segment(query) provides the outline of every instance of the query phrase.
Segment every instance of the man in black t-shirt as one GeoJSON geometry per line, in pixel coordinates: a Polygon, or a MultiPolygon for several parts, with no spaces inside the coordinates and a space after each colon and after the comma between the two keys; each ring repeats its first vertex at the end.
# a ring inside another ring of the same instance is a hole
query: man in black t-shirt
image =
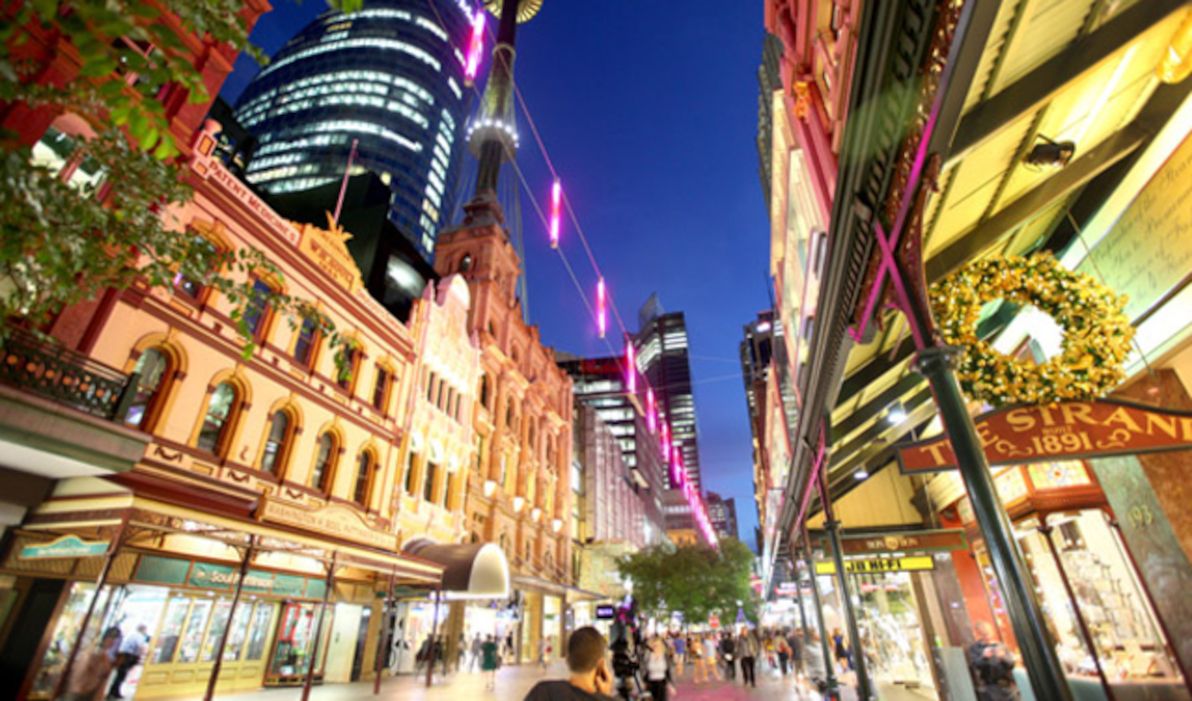
{"type": "Polygon", "coordinates": [[[571,634],[567,646],[567,663],[571,674],[568,680],[541,681],[525,696],[525,701],[607,701],[612,699],[613,677],[606,660],[608,645],[607,640],[594,628],[589,626],[578,629],[571,634]]]}

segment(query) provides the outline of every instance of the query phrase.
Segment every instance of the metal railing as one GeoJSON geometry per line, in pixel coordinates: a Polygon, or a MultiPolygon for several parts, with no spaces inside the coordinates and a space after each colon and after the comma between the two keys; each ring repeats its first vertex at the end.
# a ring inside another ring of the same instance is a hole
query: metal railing
{"type": "Polygon", "coordinates": [[[13,329],[0,346],[0,382],[79,410],[100,418],[116,421],[122,418],[127,408],[126,401],[133,397],[137,378],[120,372],[70,349],[45,341],[26,331],[13,329]]]}

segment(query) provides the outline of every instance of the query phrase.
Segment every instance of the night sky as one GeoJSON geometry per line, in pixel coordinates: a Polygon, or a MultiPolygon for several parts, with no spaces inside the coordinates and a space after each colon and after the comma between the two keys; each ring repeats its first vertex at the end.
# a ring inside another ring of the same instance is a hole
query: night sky
{"type": "MultiPolygon", "coordinates": [[[[636,330],[637,309],[651,292],[657,292],[665,309],[687,314],[704,487],[736,499],[741,538],[752,547],[757,516],[752,497],[751,444],[738,352],[743,326],[770,303],[767,292],[769,224],[759,181],[755,141],[758,91],[756,75],[763,33],[762,3],[718,0],[615,0],[611,2],[547,0],[537,18],[519,28],[516,79],[627,328],[636,330]]],[[[557,254],[549,249],[545,231],[528,201],[523,207],[530,318],[550,346],[583,356],[609,355],[557,254]]],[[[269,55],[326,7],[320,0],[273,0],[275,10],[261,19],[251,39],[269,55]]],[[[522,140],[519,163],[544,208],[551,176],[520,113],[522,140]]],[[[562,247],[590,299],[597,279],[569,221],[563,220],[562,247]]],[[[242,56],[222,93],[232,103],[258,68],[242,56]]],[[[610,338],[620,338],[616,319],[609,318],[610,338]]]]}

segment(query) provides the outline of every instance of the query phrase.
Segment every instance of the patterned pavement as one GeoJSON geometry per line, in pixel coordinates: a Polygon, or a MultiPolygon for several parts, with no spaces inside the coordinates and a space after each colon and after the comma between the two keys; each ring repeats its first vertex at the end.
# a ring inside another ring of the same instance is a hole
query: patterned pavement
{"type": "MultiPolygon", "coordinates": [[[[436,678],[436,684],[429,689],[424,686],[424,678],[416,679],[411,676],[384,679],[380,696],[374,696],[371,682],[317,686],[312,691],[309,701],[367,701],[375,698],[381,701],[459,701],[472,700],[520,701],[534,684],[543,679],[566,677],[566,671],[562,663],[555,663],[547,672],[534,665],[501,668],[498,673],[495,691],[485,690],[485,678],[477,673],[455,673],[444,679],[436,678]]],[[[692,684],[689,669],[678,684],[676,701],[733,701],[753,699],[784,701],[822,701],[814,692],[798,689],[790,679],[783,680],[768,674],[760,674],[757,689],[744,689],[738,679],[736,683],[724,681],[692,684]]],[[[216,698],[232,701],[299,701],[302,689],[288,688],[239,693],[218,693],[216,698]]],[[[879,701],[934,701],[935,697],[907,691],[899,687],[884,684],[879,691],[879,701]]],[[[847,689],[843,701],[856,701],[856,695],[847,689]]]]}

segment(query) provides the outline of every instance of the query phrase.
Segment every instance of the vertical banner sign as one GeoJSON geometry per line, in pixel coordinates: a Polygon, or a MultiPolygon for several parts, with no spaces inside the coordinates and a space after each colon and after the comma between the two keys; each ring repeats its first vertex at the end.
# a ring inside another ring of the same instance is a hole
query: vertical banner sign
{"type": "Polygon", "coordinates": [[[600,277],[597,284],[597,319],[598,333],[599,337],[603,339],[606,334],[607,323],[606,312],[606,288],[604,278],[600,277]]]}
{"type": "Polygon", "coordinates": [[[465,79],[468,86],[472,85],[478,72],[479,65],[483,51],[486,15],[484,7],[480,7],[475,12],[472,22],[472,30],[465,70],[465,79]]]}

